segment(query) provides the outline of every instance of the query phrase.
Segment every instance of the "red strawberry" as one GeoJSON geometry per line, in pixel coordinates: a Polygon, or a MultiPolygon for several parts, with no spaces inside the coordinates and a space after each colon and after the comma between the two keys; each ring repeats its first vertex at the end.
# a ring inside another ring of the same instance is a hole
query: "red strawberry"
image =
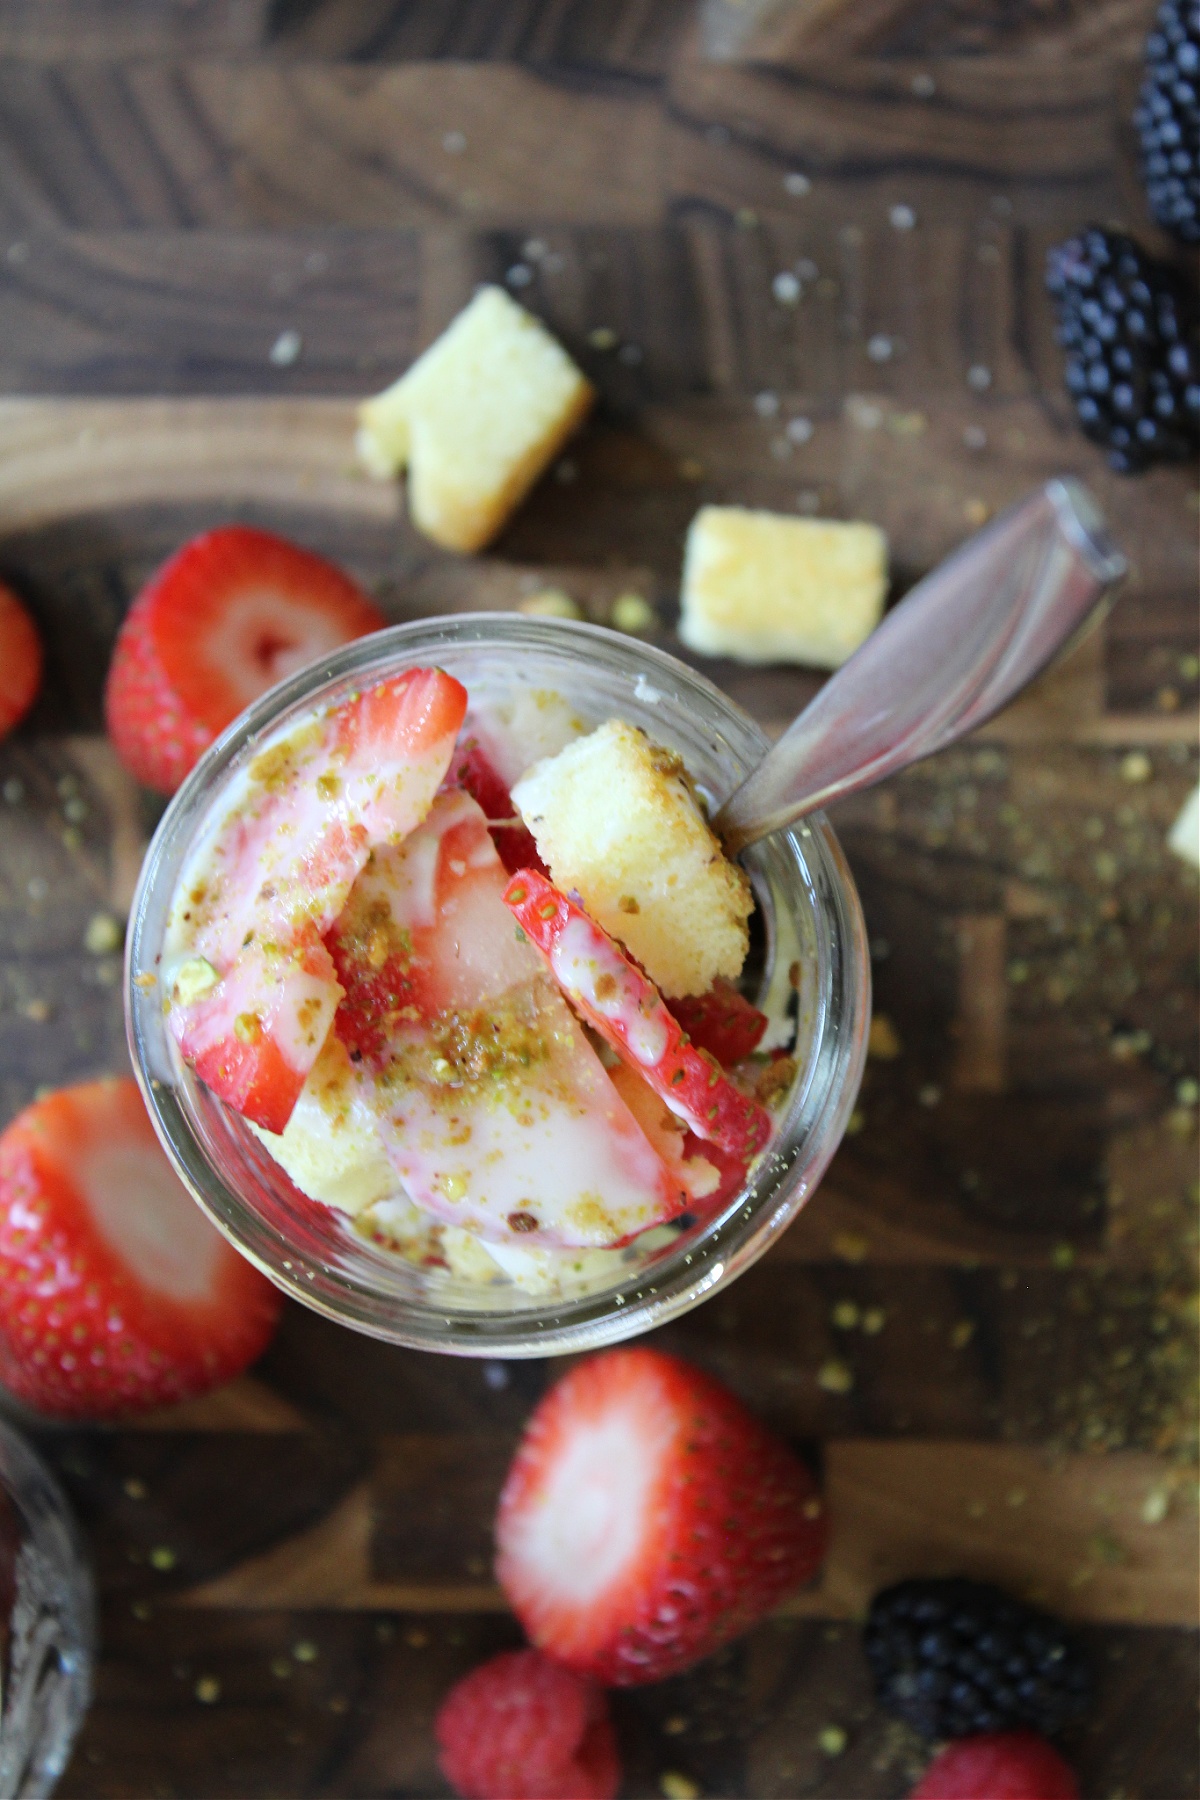
{"type": "Polygon", "coordinates": [[[194,949],[210,968],[213,983],[198,998],[173,1005],[169,1024],[185,1058],[221,1099],[267,1130],[282,1132],[330,1028],[342,993],[330,954],[320,939],[340,913],[374,846],[398,844],[423,821],[444,775],[466,707],[466,689],[441,670],[411,669],[379,683],[264,751],[251,763],[249,793],[221,824],[221,875],[205,881],[186,911],[194,949]]]}
{"type": "Polygon", "coordinates": [[[6,735],[26,714],[36,698],[41,682],[43,659],[41,642],[34,622],[22,604],[7,586],[0,582],[0,737],[6,735]]]}
{"type": "Polygon", "coordinates": [[[536,1651],[525,1649],[501,1654],[472,1671],[452,1689],[439,1711],[435,1726],[442,1772],[465,1800],[578,1800],[614,1800],[620,1780],[620,1766],[603,1690],[536,1651]]]}
{"type": "Polygon", "coordinates": [[[1079,1790],[1073,1771],[1048,1742],[1030,1732],[975,1735],[951,1743],[931,1762],[909,1800],[1078,1800],[1079,1790]]]}
{"type": "Polygon", "coordinates": [[[0,1136],[0,1381],[20,1399],[49,1416],[93,1419],[119,1415],[198,1395],[234,1376],[259,1356],[276,1328],[281,1296],[212,1227],[178,1181],[160,1146],[134,1081],[113,1079],[63,1089],[26,1108],[0,1136]]]}
{"type": "Polygon", "coordinates": [[[545,1396],[532,1416],[505,1483],[497,1519],[498,1577],[531,1641],[576,1670],[613,1686],[650,1682],[678,1673],[756,1621],[820,1567],[828,1537],[823,1508],[809,1471],[719,1383],[673,1358],[640,1346],[590,1358],[576,1365],[545,1396]]]}
{"type": "Polygon", "coordinates": [[[585,911],[532,869],[513,876],[504,899],[575,1009],[657,1093],[692,1132],[746,1163],[766,1145],[772,1128],[766,1111],[735,1088],[711,1056],[693,1046],[651,982],[585,911]]]}
{"type": "Polygon", "coordinates": [[[509,790],[475,738],[468,738],[456,751],[446,783],[462,787],[475,799],[487,818],[500,858],[510,874],[526,866],[548,874],[532,835],[520,819],[509,790]]]}
{"type": "Polygon", "coordinates": [[[672,1011],[681,1026],[697,1047],[707,1051],[727,1069],[750,1056],[757,1047],[767,1027],[767,1017],[755,1007],[728,981],[718,978],[707,995],[679,997],[672,1001],[672,1011]]]}
{"type": "Polygon", "coordinates": [[[120,630],[108,676],[105,705],[108,730],[120,756],[138,780],[163,792],[173,792],[206,748],[248,704],[280,680],[345,643],[382,628],[386,619],[346,575],[323,559],[272,534],[243,526],[224,526],[186,543],[151,579],[137,597],[120,630]]]}

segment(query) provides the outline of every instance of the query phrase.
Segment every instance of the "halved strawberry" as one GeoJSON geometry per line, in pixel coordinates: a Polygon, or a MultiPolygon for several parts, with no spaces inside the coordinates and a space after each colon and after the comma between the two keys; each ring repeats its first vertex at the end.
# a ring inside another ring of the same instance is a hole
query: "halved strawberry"
{"type": "Polygon", "coordinates": [[[612,1082],[538,958],[516,931],[503,899],[507,879],[480,806],[461,788],[441,792],[423,824],[400,847],[374,855],[327,940],[346,994],[335,1027],[353,1055],[373,1059],[368,1080],[386,1152],[411,1198],[428,1211],[494,1242],[610,1246],[681,1212],[712,1171],[701,1162],[687,1172],[663,1159],[612,1082]]]}
{"type": "Polygon", "coordinates": [[[205,533],[181,547],[138,594],[119,632],[108,677],[105,702],[108,731],[120,756],[138,780],[165,793],[173,792],[209,744],[252,701],[277,682],[346,642],[382,628],[387,620],[354,583],[331,563],[273,534],[243,526],[225,526],[205,533]]]}
{"type": "Polygon", "coordinates": [[[557,982],[582,1016],[653,1088],[690,1130],[747,1163],[767,1144],[771,1129],[769,1116],[761,1106],[741,1094],[725,1076],[713,1057],[693,1046],[651,982],[589,915],[534,870],[523,870],[509,882],[504,899],[532,943],[541,952],[557,982]]]}
{"type": "Polygon", "coordinates": [[[543,1398],[528,1424],[502,1492],[496,1526],[498,1578],[532,1643],[579,1672],[614,1686],[655,1681],[682,1670],[752,1624],[819,1569],[828,1531],[822,1504],[809,1471],[719,1383],[676,1359],[642,1346],[593,1357],[574,1366],[543,1398]]]}
{"type": "Polygon", "coordinates": [[[671,1009],[682,1028],[697,1047],[708,1052],[727,1069],[750,1056],[757,1047],[768,1025],[767,1017],[749,1002],[732,983],[718,977],[710,991],[704,995],[674,998],[671,1009]]]}
{"type": "Polygon", "coordinates": [[[33,620],[11,589],[0,582],[0,737],[6,735],[26,714],[36,698],[41,682],[43,659],[41,640],[33,620]]]}
{"type": "Polygon", "coordinates": [[[321,940],[342,909],[373,848],[400,844],[424,818],[446,770],[467,703],[463,686],[440,670],[414,669],[384,681],[266,747],[249,766],[245,789],[185,877],[169,926],[173,940],[187,947],[188,982],[174,996],[168,1022],[184,1057],[224,1101],[267,1130],[281,1133],[331,1026],[342,991],[331,956],[321,940]]]}
{"type": "Polygon", "coordinates": [[[528,866],[548,875],[532,835],[519,816],[509,790],[475,737],[469,736],[458,746],[447,777],[447,784],[462,787],[476,800],[486,816],[502,862],[510,874],[528,866]]]}
{"type": "Polygon", "coordinates": [[[533,1649],[504,1652],[473,1670],[455,1685],[439,1708],[435,1728],[442,1771],[463,1800],[555,1800],[614,1800],[620,1781],[620,1766],[604,1690],[533,1649]]]}
{"type": "Polygon", "coordinates": [[[26,1108],[0,1136],[0,1381],[23,1401],[50,1416],[98,1419],[192,1397],[231,1378],[259,1356],[272,1335],[282,1303],[278,1292],[212,1228],[178,1181],[155,1135],[136,1085],[126,1079],[93,1082],[60,1090],[26,1108]]]}

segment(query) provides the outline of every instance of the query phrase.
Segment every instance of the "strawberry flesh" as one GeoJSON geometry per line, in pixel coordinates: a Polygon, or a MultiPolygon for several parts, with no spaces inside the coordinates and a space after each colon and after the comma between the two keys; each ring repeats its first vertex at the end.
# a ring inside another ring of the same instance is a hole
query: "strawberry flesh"
{"type": "Polygon", "coordinates": [[[727,1069],[750,1056],[757,1047],[768,1025],[768,1018],[743,996],[737,988],[722,978],[717,978],[712,989],[704,995],[677,998],[672,1001],[672,1010],[681,1027],[699,1049],[705,1050],[727,1069]]]}
{"type": "Polygon", "coordinates": [[[43,657],[41,642],[36,626],[26,609],[8,587],[0,582],[0,737],[6,735],[27,713],[35,700],[41,684],[43,657]]]}
{"type": "Polygon", "coordinates": [[[620,1781],[620,1767],[604,1691],[533,1649],[504,1652],[470,1672],[451,1690],[439,1710],[435,1725],[441,1770],[463,1800],[510,1800],[519,1793],[523,1800],[614,1800],[620,1781]]]}
{"type": "Polygon", "coordinates": [[[575,1670],[611,1686],[651,1682],[676,1674],[754,1623],[821,1566],[828,1534],[821,1501],[809,1471],[720,1384],[678,1360],[641,1346],[593,1357],[574,1366],[545,1396],[530,1420],[502,1491],[497,1520],[497,1575],[531,1642],[575,1670]]]}
{"type": "Polygon", "coordinates": [[[204,533],[183,546],[137,595],[120,631],[109,672],[105,700],[108,729],[119,754],[138,780],[163,792],[173,792],[210,743],[252,701],[277,682],[346,642],[383,628],[387,620],[353,582],[329,562],[273,534],[243,526],[227,526],[204,533]]]}
{"type": "Polygon", "coordinates": [[[342,993],[334,961],[321,939],[339,915],[373,848],[401,843],[424,818],[446,770],[466,705],[465,689],[442,671],[417,669],[380,683],[327,715],[269,746],[250,764],[246,793],[221,822],[215,841],[205,847],[203,867],[186,878],[171,926],[191,955],[211,967],[215,980],[208,992],[173,1005],[168,1022],[184,1056],[222,1100],[268,1131],[282,1132],[333,1021],[342,993]]]}
{"type": "Polygon", "coordinates": [[[504,899],[532,943],[541,952],[560,987],[583,1018],[641,1075],[694,1134],[748,1164],[769,1140],[771,1125],[767,1111],[735,1089],[712,1056],[693,1046],[651,982],[587,913],[534,870],[525,870],[512,877],[504,899]]]}
{"type": "Polygon", "coordinates": [[[476,738],[469,737],[457,748],[446,783],[462,787],[475,799],[485,814],[502,862],[510,874],[524,867],[530,867],[548,875],[533,837],[518,815],[509,790],[476,738]]]}
{"type": "MultiPolygon", "coordinates": [[[[353,1055],[375,1066],[363,1076],[389,1159],[411,1197],[427,1210],[492,1242],[571,1246],[612,1245],[677,1214],[692,1201],[694,1181],[665,1161],[611,1080],[533,950],[517,935],[503,898],[507,878],[480,806],[461,788],[440,793],[421,827],[399,848],[375,854],[327,940],[345,994],[334,1027],[353,1055]]],[[[694,1178],[713,1172],[697,1162],[694,1178]]]]}
{"type": "Polygon", "coordinates": [[[108,1080],[60,1090],[24,1109],[0,1137],[0,1380],[24,1402],[50,1417],[101,1419],[188,1398],[209,1390],[241,1371],[263,1351],[274,1330],[282,1303],[277,1292],[208,1222],[177,1179],[155,1135],[138,1089],[131,1080],[108,1080]]]}

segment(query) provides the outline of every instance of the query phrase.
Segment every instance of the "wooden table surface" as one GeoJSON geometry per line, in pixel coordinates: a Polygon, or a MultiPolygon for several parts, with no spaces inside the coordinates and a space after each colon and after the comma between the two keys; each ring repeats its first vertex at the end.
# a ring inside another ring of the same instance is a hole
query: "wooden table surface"
{"type": "MultiPolygon", "coordinates": [[[[512,604],[552,582],[603,622],[621,590],[651,599],[670,648],[683,533],[698,503],[719,499],[878,521],[889,531],[898,592],[997,507],[1056,471],[1079,472],[1100,496],[1134,573],[1106,628],[979,738],[837,810],[873,938],[877,1007],[893,1027],[826,1183],[783,1242],[741,1282],[658,1339],[718,1374],[823,1465],[836,1530],[822,1582],[691,1676],[614,1698],[629,1794],[900,1796],[920,1760],[913,1741],[872,1706],[854,1619],[884,1578],[961,1569],[995,1576],[1077,1618],[1096,1654],[1101,1703],[1071,1745],[1088,1800],[1172,1800],[1195,1793],[1196,1585],[1194,1271],[1196,882],[1163,841],[1195,772],[1197,494],[1188,470],[1123,480],[1073,431],[1040,275],[1046,246],[1088,220],[1124,221],[1152,244],[1127,123],[1150,6],[1137,0],[200,0],[2,0],[0,26],[0,568],[33,605],[49,645],[47,688],[30,723],[0,749],[0,1121],[46,1084],[125,1067],[117,959],[83,947],[94,914],[123,915],[155,808],[122,775],[100,737],[102,675],[121,610],[147,571],[188,532],[234,516],[273,525],[345,561],[394,616],[512,604]],[[394,377],[485,279],[504,280],[556,330],[601,389],[599,413],[484,559],[451,558],[410,531],[398,496],[354,472],[351,401],[394,377]],[[831,1758],[817,1740],[836,1724],[847,1748],[831,1758]]],[[[430,1719],[451,1680],[518,1634],[489,1576],[489,1516],[514,1436],[554,1369],[423,1357],[365,1341],[292,1306],[264,1363],[223,1393],[128,1429],[42,1434],[88,1533],[103,1605],[96,1699],[61,1791],[65,1796],[438,1796],[430,1719]]],[[[771,728],[783,725],[815,684],[805,672],[714,666],[715,677],[771,728]]]]}

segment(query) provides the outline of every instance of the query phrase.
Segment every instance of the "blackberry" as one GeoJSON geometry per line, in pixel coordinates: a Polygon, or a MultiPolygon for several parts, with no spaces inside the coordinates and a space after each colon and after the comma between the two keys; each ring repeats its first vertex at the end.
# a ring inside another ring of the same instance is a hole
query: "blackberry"
{"type": "Polygon", "coordinates": [[[1090,1671],[1079,1646],[1061,1623],[1010,1598],[991,1586],[961,1579],[919,1580],[904,1581],[877,1594],[872,1603],[865,1629],[865,1647],[880,1703],[931,1740],[1026,1728],[1051,1737],[1086,1709],[1091,1696],[1090,1671]]]}
{"type": "Polygon", "coordinates": [[[1155,462],[1189,460],[1200,443],[1200,358],[1195,305],[1172,268],[1149,257],[1126,235],[1093,227],[1049,251],[1045,283],[1057,306],[1059,341],[1066,347],[1065,380],[1085,435],[1108,448],[1112,467],[1133,473],[1155,462]]]}
{"type": "Polygon", "coordinates": [[[1151,210],[1160,225],[1186,243],[1200,242],[1200,0],[1163,0],[1146,43],[1145,75],[1134,120],[1141,142],[1143,177],[1151,210]]]}

